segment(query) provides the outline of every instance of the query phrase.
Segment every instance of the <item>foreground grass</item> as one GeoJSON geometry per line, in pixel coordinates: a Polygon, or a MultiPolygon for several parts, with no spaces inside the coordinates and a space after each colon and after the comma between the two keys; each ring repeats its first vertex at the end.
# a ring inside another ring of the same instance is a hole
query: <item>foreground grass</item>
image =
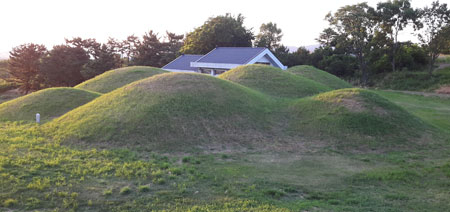
{"type": "Polygon", "coordinates": [[[413,114],[419,117],[423,120],[436,127],[449,133],[450,133],[450,98],[428,97],[417,95],[388,91],[375,91],[375,92],[400,106],[404,108],[413,114]]]}

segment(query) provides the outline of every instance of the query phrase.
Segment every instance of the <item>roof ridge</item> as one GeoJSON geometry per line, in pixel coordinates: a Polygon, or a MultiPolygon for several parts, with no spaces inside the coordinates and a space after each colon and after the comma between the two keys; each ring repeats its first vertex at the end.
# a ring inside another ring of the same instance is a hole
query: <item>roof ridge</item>
{"type": "Polygon", "coordinates": [[[197,62],[212,52],[216,49],[220,47],[216,47],[210,51],[209,52],[205,54],[201,57],[195,61],[193,62],[197,62]]]}
{"type": "Polygon", "coordinates": [[[245,62],[246,63],[250,62],[252,60],[263,52],[267,49],[269,48],[263,47],[254,47],[257,48],[262,48],[262,50],[256,54],[256,55],[245,62]]]}

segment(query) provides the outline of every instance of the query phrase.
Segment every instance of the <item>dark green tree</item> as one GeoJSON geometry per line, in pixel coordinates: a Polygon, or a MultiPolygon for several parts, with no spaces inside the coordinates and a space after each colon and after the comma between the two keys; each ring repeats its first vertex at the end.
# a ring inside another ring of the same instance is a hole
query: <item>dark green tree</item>
{"type": "Polygon", "coordinates": [[[66,86],[71,87],[76,85],[84,81],[84,77],[82,76],[81,72],[83,68],[89,61],[89,55],[83,48],[79,47],[73,47],[66,45],[58,45],[54,46],[47,57],[43,58],[40,70],[40,72],[43,77],[45,81],[46,86],[52,87],[59,86],[66,86]]]}
{"type": "Polygon", "coordinates": [[[183,47],[181,49],[181,53],[188,54],[205,54],[207,53],[216,47],[251,47],[254,36],[250,29],[248,29],[243,26],[244,18],[240,13],[237,17],[227,14],[224,16],[211,17],[201,26],[186,35],[183,47]]]}
{"type": "Polygon", "coordinates": [[[280,42],[283,36],[282,31],[282,30],[278,28],[276,23],[275,23],[270,22],[266,24],[262,24],[260,28],[260,32],[256,35],[255,42],[255,46],[260,47],[265,47],[273,51],[279,47],[280,47],[280,42]]]}
{"type": "Polygon", "coordinates": [[[396,69],[396,62],[398,50],[400,48],[400,44],[398,40],[398,36],[401,31],[411,22],[415,20],[416,16],[416,12],[411,6],[410,0],[388,0],[390,1],[382,2],[378,3],[377,8],[377,15],[375,16],[380,25],[380,27],[384,34],[387,35],[387,38],[391,52],[391,62],[392,70],[395,71],[396,69]]]}
{"type": "Polygon", "coordinates": [[[84,39],[77,37],[70,40],[66,39],[66,43],[71,46],[77,48],[83,48],[88,55],[90,60],[88,62],[84,67],[81,73],[85,79],[88,79],[112,69],[117,68],[121,66],[120,56],[117,47],[117,43],[114,43],[110,38],[108,44],[102,44],[96,41],[96,39],[84,39]]]}
{"type": "Polygon", "coordinates": [[[328,31],[331,29],[335,35],[334,38],[335,47],[345,49],[345,51],[357,57],[359,69],[361,72],[361,79],[360,81],[362,85],[367,85],[369,74],[368,76],[367,63],[367,57],[370,53],[373,39],[375,35],[376,26],[375,15],[375,10],[366,3],[359,3],[361,4],[350,5],[342,7],[336,12],[333,14],[329,13],[326,17],[330,25],[328,31]]]}
{"type": "Polygon", "coordinates": [[[40,65],[42,58],[46,55],[47,51],[46,47],[44,45],[40,45],[31,43],[29,44],[24,44],[14,48],[10,51],[10,55],[8,63],[8,70],[9,76],[6,80],[14,83],[19,85],[19,89],[25,94],[33,91],[41,89],[42,85],[42,79],[40,75],[40,65]]]}
{"type": "Polygon", "coordinates": [[[428,53],[429,59],[429,74],[431,75],[434,68],[434,64],[440,53],[444,52],[450,38],[447,33],[445,29],[450,23],[450,11],[445,3],[441,4],[437,0],[431,4],[431,7],[426,7],[419,10],[419,19],[415,25],[415,29],[420,30],[418,37],[423,46],[425,47],[428,53]]]}

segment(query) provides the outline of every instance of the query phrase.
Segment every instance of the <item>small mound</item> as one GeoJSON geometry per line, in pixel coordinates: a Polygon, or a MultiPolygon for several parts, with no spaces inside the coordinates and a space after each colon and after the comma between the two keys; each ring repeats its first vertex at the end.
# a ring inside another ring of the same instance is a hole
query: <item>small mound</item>
{"type": "Polygon", "coordinates": [[[287,71],[294,74],[302,76],[309,79],[313,80],[329,87],[333,89],[338,89],[349,88],[353,87],[350,84],[343,80],[331,74],[324,71],[308,65],[300,65],[298,66],[290,67],[287,71]]]}
{"type": "Polygon", "coordinates": [[[146,148],[156,147],[161,148],[179,149],[193,143],[198,144],[202,142],[229,142],[234,141],[243,142],[259,138],[261,133],[268,124],[264,117],[269,110],[265,107],[270,101],[264,95],[242,86],[210,76],[201,74],[177,73],[166,73],[147,78],[130,84],[106,94],[89,103],[70,112],[48,124],[48,128],[55,136],[65,140],[74,140],[97,143],[111,143],[122,145],[144,144],[146,148]]]}
{"type": "Polygon", "coordinates": [[[240,66],[224,73],[218,77],[224,79],[225,79],[259,91],[266,94],[277,97],[298,98],[312,95],[331,90],[330,88],[312,80],[293,74],[271,66],[263,65],[246,65],[244,66],[240,66]]]}
{"type": "MultiPolygon", "coordinates": [[[[378,141],[396,140],[400,139],[407,140],[413,136],[417,136],[419,132],[423,132],[423,128],[424,124],[417,118],[396,105],[385,99],[373,92],[361,89],[341,89],[302,99],[296,102],[291,108],[293,114],[291,126],[292,130],[320,137],[325,136],[334,138],[343,141],[347,141],[369,142],[374,139],[378,141]]],[[[383,144],[376,143],[378,146],[383,144]]]]}
{"type": "Polygon", "coordinates": [[[50,88],[38,91],[1,104],[0,105],[0,121],[35,121],[35,117],[36,113],[40,113],[42,122],[44,122],[60,116],[67,112],[88,102],[100,96],[100,94],[80,89],[60,87],[62,88],[50,88]]]}
{"type": "Polygon", "coordinates": [[[107,93],[113,90],[121,87],[125,85],[133,82],[139,80],[158,74],[160,74],[168,72],[158,68],[142,66],[133,66],[129,67],[121,68],[109,71],[97,76],[78,85],[74,88],[78,88],[92,91],[102,93],[107,93]]]}

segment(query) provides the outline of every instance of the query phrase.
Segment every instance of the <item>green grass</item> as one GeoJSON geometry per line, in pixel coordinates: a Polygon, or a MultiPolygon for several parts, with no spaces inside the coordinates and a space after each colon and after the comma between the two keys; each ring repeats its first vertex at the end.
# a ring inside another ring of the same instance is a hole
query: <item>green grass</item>
{"type": "Polygon", "coordinates": [[[176,148],[192,147],[202,143],[206,146],[225,141],[234,142],[242,142],[261,138],[261,133],[271,124],[265,119],[271,111],[271,102],[262,94],[242,86],[218,78],[200,74],[168,73],[154,76],[131,84],[104,95],[64,115],[48,124],[47,128],[58,137],[66,139],[76,139],[94,143],[106,142],[111,144],[115,143],[119,145],[132,144],[140,144],[150,148],[157,146],[164,146],[172,150],[176,148]]]}
{"type": "Polygon", "coordinates": [[[404,90],[417,91],[431,91],[437,89],[443,85],[450,85],[450,67],[434,71],[431,77],[428,72],[415,72],[405,71],[389,73],[384,75],[376,76],[371,80],[375,82],[374,87],[382,89],[404,90]]]}
{"type": "Polygon", "coordinates": [[[293,74],[274,67],[263,65],[248,65],[235,68],[220,75],[219,78],[228,80],[243,85],[261,92],[275,97],[298,98],[312,95],[331,90],[330,88],[322,84],[298,75],[293,74]]]}
{"type": "Polygon", "coordinates": [[[431,97],[427,97],[418,95],[406,94],[397,92],[385,91],[373,91],[402,107],[423,120],[432,125],[442,130],[446,131],[450,133],[450,98],[431,97]]]}
{"type": "Polygon", "coordinates": [[[102,93],[107,93],[113,90],[133,82],[139,80],[155,75],[168,72],[161,69],[152,67],[138,66],[127,67],[108,71],[104,73],[82,83],[74,87],[78,88],[92,91],[102,93]]]}
{"type": "MultiPolygon", "coordinates": [[[[384,152],[358,151],[353,153],[326,144],[311,148],[308,143],[323,142],[303,133],[303,139],[296,140],[297,148],[277,149],[278,144],[289,145],[289,141],[280,141],[274,137],[270,148],[233,151],[224,146],[212,151],[202,151],[195,153],[171,151],[166,157],[152,149],[134,148],[130,146],[118,149],[110,147],[102,150],[78,143],[65,145],[47,136],[45,126],[8,122],[0,124],[0,210],[28,211],[32,210],[47,211],[188,211],[445,211],[449,206],[448,200],[450,196],[448,192],[450,176],[449,143],[448,137],[431,136],[433,141],[421,146],[412,145],[408,148],[394,148],[384,152]]],[[[441,109],[449,105],[446,100],[387,92],[380,92],[404,108],[400,109],[370,91],[358,89],[343,89],[305,99],[330,103],[339,108],[337,100],[357,97],[391,113],[411,113],[415,115],[427,108],[441,109]]],[[[349,136],[335,133],[330,139],[348,143],[349,136]]],[[[372,137],[384,138],[382,145],[398,140],[394,138],[374,133],[372,137]]],[[[439,123],[439,116],[429,116],[427,123],[439,123]]],[[[320,118],[336,115],[334,110],[320,118]]],[[[369,113],[375,111],[368,106],[363,112],[369,113]]],[[[215,82],[220,79],[199,75],[215,82]]],[[[298,111],[298,101],[291,106],[298,111]]],[[[171,77],[166,83],[174,81],[171,77]]],[[[412,121],[406,118],[405,123],[412,121]]],[[[302,133],[307,129],[299,129],[302,133]]],[[[321,106],[313,109],[320,110],[321,106]]]]}
{"type": "Polygon", "coordinates": [[[353,149],[381,149],[399,145],[412,145],[412,141],[415,136],[421,136],[423,132],[417,130],[420,129],[426,132],[430,129],[417,118],[398,106],[383,98],[373,92],[367,90],[352,88],[354,89],[342,89],[324,93],[299,100],[291,106],[292,110],[293,118],[291,126],[291,130],[302,132],[312,136],[330,138],[340,138],[337,145],[346,147],[349,146],[353,149]]]}
{"type": "Polygon", "coordinates": [[[100,94],[80,89],[60,87],[62,88],[50,88],[38,91],[0,104],[0,121],[27,121],[31,122],[35,121],[35,117],[36,113],[40,113],[42,122],[45,122],[57,117],[100,96],[100,94]]]}
{"type": "Polygon", "coordinates": [[[197,74],[167,73],[140,80],[101,96],[43,125],[20,122],[0,122],[0,211],[246,211],[445,211],[449,209],[450,167],[450,120],[448,116],[449,103],[447,99],[351,88],[331,91],[303,98],[278,98],[223,79],[197,74]]]}
{"type": "Polygon", "coordinates": [[[1,79],[0,80],[0,94],[6,91],[13,89],[17,87],[14,83],[6,82],[5,80],[1,79]]]}
{"type": "Polygon", "coordinates": [[[442,55],[438,57],[436,61],[436,63],[450,63],[450,55],[442,55]]]}
{"type": "Polygon", "coordinates": [[[352,86],[350,84],[343,80],[335,76],[324,71],[308,65],[300,65],[298,66],[290,67],[287,71],[294,74],[313,80],[334,89],[351,88],[352,86]]]}

